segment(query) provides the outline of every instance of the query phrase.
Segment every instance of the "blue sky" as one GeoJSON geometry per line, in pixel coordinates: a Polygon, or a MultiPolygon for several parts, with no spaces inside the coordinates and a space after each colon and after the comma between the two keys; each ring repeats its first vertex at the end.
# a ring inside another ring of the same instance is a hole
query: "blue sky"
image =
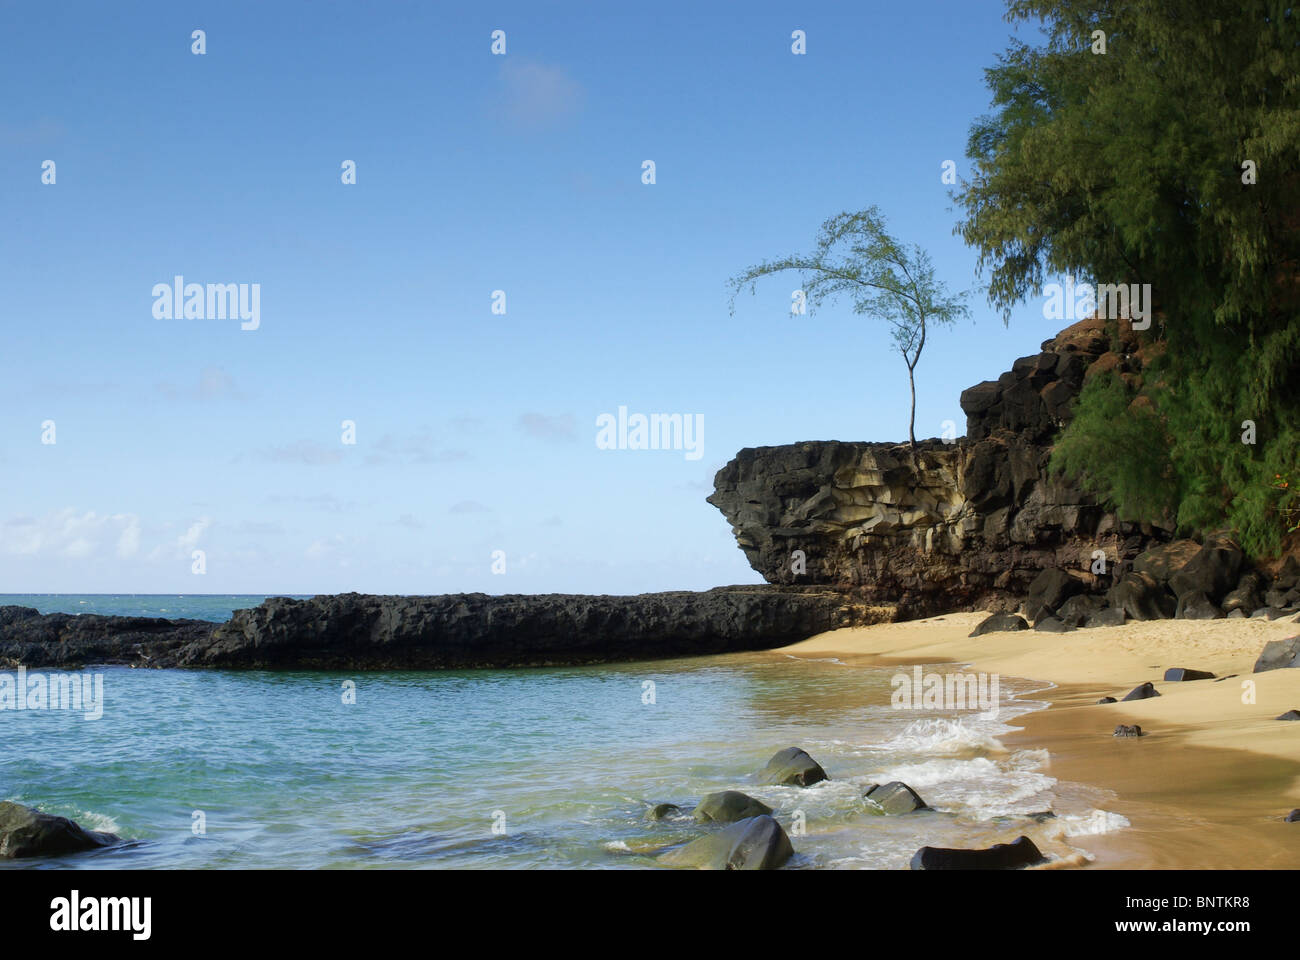
{"type": "MultiPolygon", "coordinates": [[[[94,3],[0,5],[0,278],[4,290],[0,386],[0,592],[635,592],[759,581],[707,497],[714,473],[742,447],[815,439],[894,440],[906,438],[907,375],[883,328],[842,305],[799,318],[788,313],[795,278],[766,281],[729,315],[727,279],[757,260],[807,249],[822,219],[877,203],[897,236],[930,249],[942,277],[955,289],[976,289],[975,255],[951,234],[956,217],[940,169],[949,158],[964,176],[967,128],[989,105],[981,74],[1012,35],[999,0],[917,4],[764,3],[732,4],[94,3]],[[154,318],[152,288],[180,274],[190,283],[260,283],[260,329],[246,331],[232,320],[154,318]],[[596,417],[618,409],[703,416],[704,454],[596,448],[596,417]],[[792,30],[806,31],[807,54],[791,54],[792,30]],[[206,54],[191,53],[193,29],[206,31],[206,54]],[[491,313],[493,290],[506,291],[506,315],[491,313]],[[490,53],[495,29],[506,31],[506,55],[490,53]],[[356,162],[356,185],[340,183],[343,161],[356,162]],[[356,444],[342,444],[341,421],[356,422],[356,444]],[[56,161],[56,183],[41,183],[43,161],[56,161]],[[656,183],[641,183],[645,159],[656,163],[656,183]],[[193,574],[193,550],[204,551],[206,574],[193,574]],[[45,420],[55,421],[55,443],[41,443],[45,420]],[[492,573],[494,550],[504,551],[505,573],[492,573]]],[[[1005,327],[976,292],[972,319],[930,341],[918,369],[917,436],[937,436],[948,418],[964,428],[959,391],[1006,369],[1060,327],[1030,304],[1005,327]]]]}

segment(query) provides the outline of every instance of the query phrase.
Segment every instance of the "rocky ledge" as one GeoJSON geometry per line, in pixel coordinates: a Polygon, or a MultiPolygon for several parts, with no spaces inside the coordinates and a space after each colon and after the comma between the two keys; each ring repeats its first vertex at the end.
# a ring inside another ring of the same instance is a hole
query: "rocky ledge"
{"type": "Polygon", "coordinates": [[[792,643],[827,630],[892,620],[893,607],[867,605],[851,591],[822,587],[777,587],[758,585],[625,596],[468,594],[431,596],[328,595],[305,600],[273,598],[252,609],[237,611],[228,623],[97,616],[42,615],[32,608],[0,607],[0,666],[56,667],[115,664],[143,667],[361,669],[426,669],[566,665],[758,650],[792,643]]]}

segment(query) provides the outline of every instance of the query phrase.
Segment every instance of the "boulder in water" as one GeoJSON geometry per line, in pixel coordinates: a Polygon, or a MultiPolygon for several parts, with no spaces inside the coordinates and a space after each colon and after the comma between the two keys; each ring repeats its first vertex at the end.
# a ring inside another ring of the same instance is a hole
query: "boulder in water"
{"type": "Polygon", "coordinates": [[[762,802],[741,792],[729,790],[706,795],[695,808],[694,817],[697,822],[731,823],[758,816],[771,814],[773,810],[762,802]]]}
{"type": "Polygon", "coordinates": [[[878,807],[886,814],[902,814],[929,808],[923,799],[908,785],[899,781],[893,781],[882,785],[874,786],[863,795],[878,807]]]}
{"type": "Polygon", "coordinates": [[[1015,869],[1042,862],[1045,858],[1031,840],[1025,836],[1020,836],[1015,841],[1005,844],[997,844],[987,849],[957,849],[925,846],[921,848],[913,855],[910,864],[911,870],[976,870],[1015,869]]]}
{"type": "Polygon", "coordinates": [[[6,801],[0,803],[0,858],[21,858],[53,856],[101,848],[120,842],[121,838],[111,833],[85,830],[76,823],[66,818],[46,814],[32,808],[6,801]]]}
{"type": "Polygon", "coordinates": [[[788,747],[774,755],[759,776],[759,781],[766,784],[808,786],[829,779],[822,767],[805,751],[796,747],[788,747]]]}
{"type": "Polygon", "coordinates": [[[663,854],[659,859],[667,865],[705,869],[732,870],[768,870],[780,868],[793,854],[793,849],[787,834],[777,821],[770,816],[764,815],[739,821],[717,832],[698,838],[682,847],[663,854]]]}

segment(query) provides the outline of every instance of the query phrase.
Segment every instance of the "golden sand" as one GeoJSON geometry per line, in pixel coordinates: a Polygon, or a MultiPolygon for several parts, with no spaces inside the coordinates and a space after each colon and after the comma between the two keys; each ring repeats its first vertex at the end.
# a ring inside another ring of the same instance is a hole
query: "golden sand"
{"type": "Polygon", "coordinates": [[[961,613],[922,620],[832,631],[781,649],[790,655],[836,655],[894,664],[945,662],[971,663],[974,671],[1052,682],[1058,686],[1033,698],[1050,702],[1049,708],[1019,718],[1022,730],[1005,738],[1009,748],[1043,747],[1051,754],[1049,773],[1059,781],[1094,785],[1115,794],[1105,808],[1128,818],[1131,827],[1070,841],[1094,855],[1093,869],[1300,868],[1300,824],[1281,819],[1300,804],[1300,723],[1273,719],[1288,709],[1300,709],[1300,668],[1252,674],[1253,664],[1268,641],[1300,634],[1300,625],[1290,619],[1161,620],[1053,634],[1029,630],[968,637],[987,613],[961,613]],[[1175,667],[1209,670],[1222,680],[1163,683],[1164,670],[1175,667]],[[1095,703],[1101,696],[1120,698],[1144,681],[1153,681],[1161,697],[1106,705],[1095,703]],[[1119,740],[1111,735],[1119,723],[1142,725],[1145,737],[1119,740]]]}

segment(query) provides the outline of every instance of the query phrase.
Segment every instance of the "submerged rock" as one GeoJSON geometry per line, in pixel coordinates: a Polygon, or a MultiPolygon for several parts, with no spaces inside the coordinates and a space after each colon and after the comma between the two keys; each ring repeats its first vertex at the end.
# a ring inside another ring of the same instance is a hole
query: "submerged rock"
{"type": "Polygon", "coordinates": [[[864,797],[880,808],[885,814],[896,815],[930,808],[917,792],[901,781],[894,781],[881,785],[873,785],[864,793],[864,797]]]}
{"type": "Polygon", "coordinates": [[[923,846],[913,856],[910,863],[911,870],[976,870],[1015,869],[1042,862],[1046,859],[1027,836],[1021,836],[1011,843],[997,844],[987,849],[960,849],[923,846]]]}
{"type": "Polygon", "coordinates": [[[796,747],[789,747],[775,754],[758,776],[761,783],[779,785],[810,786],[818,782],[829,779],[822,767],[805,751],[796,747]]]}
{"type": "Polygon", "coordinates": [[[787,834],[777,821],[770,816],[763,815],[742,820],[719,831],[694,840],[684,846],[661,855],[660,861],[671,866],[726,870],[766,870],[777,869],[790,859],[794,852],[787,834]]]}
{"type": "Polygon", "coordinates": [[[653,806],[648,809],[646,815],[646,819],[653,821],[660,821],[676,813],[680,812],[680,807],[671,803],[661,803],[653,806]]]}
{"type": "Polygon", "coordinates": [[[54,856],[100,848],[121,842],[121,838],[111,833],[86,830],[76,823],[66,818],[46,814],[32,808],[6,801],[0,803],[0,858],[22,858],[54,856]]]}
{"type": "Polygon", "coordinates": [[[762,815],[769,815],[774,811],[762,802],[741,792],[729,790],[710,794],[704,797],[696,807],[694,813],[694,819],[699,822],[730,823],[762,815]]]}
{"type": "Polygon", "coordinates": [[[1122,698],[1123,701],[1130,701],[1146,699],[1160,696],[1151,682],[1146,682],[1135,688],[1122,698]]]}

